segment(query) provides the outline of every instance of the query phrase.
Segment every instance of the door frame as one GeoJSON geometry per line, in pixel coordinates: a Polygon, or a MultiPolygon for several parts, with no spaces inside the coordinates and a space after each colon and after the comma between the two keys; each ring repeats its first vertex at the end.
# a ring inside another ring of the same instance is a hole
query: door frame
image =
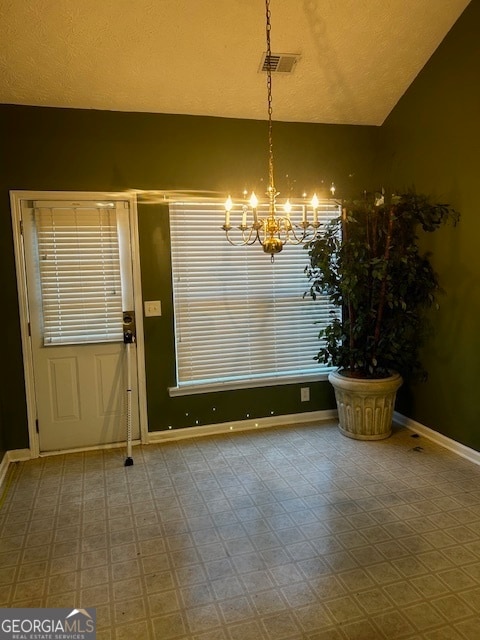
{"type": "MultiPolygon", "coordinates": [[[[52,455],[52,453],[40,453],[39,438],[37,431],[37,413],[33,364],[33,354],[29,329],[29,309],[27,292],[26,270],[23,237],[23,227],[21,205],[23,200],[99,200],[128,201],[129,208],[130,235],[136,328],[136,346],[138,389],[140,439],[142,444],[148,443],[148,423],[146,389],[144,336],[143,323],[143,307],[141,286],[137,202],[135,194],[127,192],[99,192],[20,190],[11,190],[10,195],[14,248],[23,360],[26,398],[30,457],[36,458],[42,455],[52,455]]],[[[111,448],[121,446],[115,443],[85,449],[111,448]]]]}

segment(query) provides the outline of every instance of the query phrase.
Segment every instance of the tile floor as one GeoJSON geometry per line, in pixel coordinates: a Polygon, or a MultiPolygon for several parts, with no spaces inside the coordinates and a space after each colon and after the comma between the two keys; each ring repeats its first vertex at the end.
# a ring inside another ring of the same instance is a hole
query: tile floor
{"type": "Polygon", "coordinates": [[[98,639],[159,640],[337,640],[410,639],[480,639],[480,468],[402,428],[384,442],[355,442],[340,435],[333,423],[232,434],[134,448],[134,466],[124,468],[124,450],[82,453],[43,458],[13,465],[0,512],[0,607],[97,607],[98,639]]]}

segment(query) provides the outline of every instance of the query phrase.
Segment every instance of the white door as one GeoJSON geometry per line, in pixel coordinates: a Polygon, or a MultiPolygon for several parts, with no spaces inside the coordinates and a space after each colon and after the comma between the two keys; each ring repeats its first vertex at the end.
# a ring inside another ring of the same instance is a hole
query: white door
{"type": "MultiPolygon", "coordinates": [[[[22,215],[28,302],[39,447],[41,452],[90,447],[125,441],[127,425],[127,390],[126,349],[123,338],[123,312],[133,311],[133,288],[128,201],[74,201],[22,201],[22,215]]],[[[136,358],[130,356],[132,385],[131,402],[132,439],[139,438],[138,393],[136,358]]]]}

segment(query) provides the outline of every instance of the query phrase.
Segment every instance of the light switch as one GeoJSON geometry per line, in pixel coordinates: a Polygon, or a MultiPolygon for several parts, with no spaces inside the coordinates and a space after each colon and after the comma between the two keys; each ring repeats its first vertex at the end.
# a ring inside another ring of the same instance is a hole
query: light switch
{"type": "Polygon", "coordinates": [[[161,302],[159,301],[144,301],[144,307],[145,317],[160,316],[161,316],[161,302]]]}

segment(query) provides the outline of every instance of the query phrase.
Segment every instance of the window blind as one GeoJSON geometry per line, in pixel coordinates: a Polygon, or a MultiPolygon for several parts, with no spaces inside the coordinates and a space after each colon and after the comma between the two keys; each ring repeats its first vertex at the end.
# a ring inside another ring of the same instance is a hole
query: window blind
{"type": "MultiPolygon", "coordinates": [[[[309,257],[302,245],[285,245],[273,264],[260,246],[234,247],[228,244],[221,226],[224,218],[223,204],[217,202],[203,203],[183,202],[170,204],[170,220],[177,362],[177,383],[179,387],[191,385],[322,373],[329,370],[313,360],[320,347],[318,335],[321,326],[328,321],[334,308],[326,298],[318,297],[316,301],[302,295],[310,287],[304,272],[309,257]]],[[[339,214],[335,204],[324,202],[319,210],[319,221],[327,222],[339,214]]],[[[302,217],[298,209],[292,211],[292,219],[302,217]]]]}
{"type": "Polygon", "coordinates": [[[39,271],[43,318],[43,345],[71,344],[91,342],[106,342],[122,340],[122,298],[120,258],[115,207],[106,206],[97,208],[45,207],[35,207],[35,220],[39,261],[39,271]]]}

